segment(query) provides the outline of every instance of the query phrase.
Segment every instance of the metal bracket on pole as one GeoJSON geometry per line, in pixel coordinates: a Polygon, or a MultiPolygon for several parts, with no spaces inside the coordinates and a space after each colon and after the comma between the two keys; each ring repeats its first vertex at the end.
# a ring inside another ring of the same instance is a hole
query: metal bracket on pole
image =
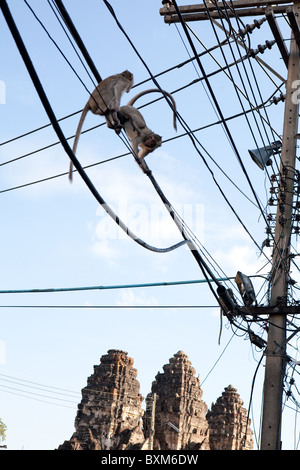
{"type": "Polygon", "coordinates": [[[295,40],[300,50],[300,31],[299,26],[296,19],[294,11],[292,7],[291,7],[287,9],[287,15],[290,22],[291,28],[293,32],[295,40]]]}
{"type": "Polygon", "coordinates": [[[280,52],[286,66],[288,67],[289,55],[289,53],[287,49],[279,28],[273,11],[271,8],[267,8],[265,14],[271,30],[273,34],[280,52]]]}

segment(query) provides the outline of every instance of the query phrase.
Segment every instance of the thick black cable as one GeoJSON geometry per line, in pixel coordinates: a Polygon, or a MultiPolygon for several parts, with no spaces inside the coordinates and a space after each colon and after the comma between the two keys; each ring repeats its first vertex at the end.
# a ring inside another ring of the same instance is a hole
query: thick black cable
{"type": "MultiPolygon", "coordinates": [[[[187,133],[191,140],[196,150],[200,155],[204,163],[210,172],[215,183],[232,211],[238,219],[241,224],[254,243],[262,254],[268,259],[266,255],[251,234],[236,212],[226,196],[224,192],[216,180],[214,175],[212,171],[209,167],[204,157],[196,146],[195,139],[202,148],[203,148],[200,142],[192,135],[192,131],[189,129],[187,133]]],[[[139,53],[126,32],[120,23],[111,5],[107,0],[103,0],[103,1],[112,15],[119,28],[123,33],[144,65],[156,86],[161,91],[169,105],[174,112],[173,106],[155,78],[151,72],[149,68],[139,53]]],[[[177,117],[185,129],[189,128],[177,111],[176,113],[177,117]]],[[[196,60],[199,60],[197,53],[195,56],[196,60]]],[[[219,286],[222,292],[223,291],[223,286],[219,286]]],[[[204,149],[206,153],[208,152],[204,149]]],[[[205,76],[205,72],[203,75],[205,76]]],[[[270,262],[270,260],[267,261],[270,262]]]]}
{"type": "MultiPolygon", "coordinates": [[[[138,52],[134,45],[118,20],[114,11],[110,4],[105,0],[104,2],[108,8],[115,20],[118,26],[126,37],[141,60],[145,66],[149,73],[152,79],[158,88],[163,94],[165,96],[166,100],[173,110],[173,105],[169,102],[168,97],[167,97],[153,76],[147,65],[143,59],[138,52]]],[[[261,252],[266,256],[263,252],[261,248],[253,238],[241,220],[238,216],[222,190],[215,179],[214,175],[204,158],[201,154],[196,146],[194,139],[191,134],[191,131],[189,130],[188,134],[192,141],[195,148],[202,158],[205,164],[211,173],[214,180],[222,194],[234,213],[249,235],[261,252]]],[[[217,290],[219,295],[222,299],[226,306],[229,311],[236,308],[236,306],[228,294],[228,292],[223,285],[219,285],[217,290]]],[[[182,123],[185,121],[180,117],[178,112],[176,112],[177,116],[182,123]]],[[[209,283],[209,286],[216,297],[211,285],[209,283]]],[[[194,244],[193,246],[190,242],[190,249],[192,245],[192,252],[194,244]]],[[[151,175],[150,170],[147,176],[151,175]]],[[[187,126],[184,122],[183,127],[187,126]]],[[[201,145],[197,139],[195,140],[201,145]]],[[[238,325],[234,325],[241,329],[238,325]]],[[[242,331],[247,332],[247,329],[242,331]]],[[[219,303],[219,298],[217,298],[217,299],[219,303]]],[[[205,273],[202,274],[205,276],[205,273]]],[[[230,323],[234,323],[233,321],[230,323]]]]}
{"type": "MultiPolygon", "coordinates": [[[[201,72],[205,79],[207,85],[212,97],[218,111],[221,119],[228,134],[232,143],[233,148],[242,168],[244,174],[247,180],[264,219],[267,226],[269,225],[268,221],[259,201],[248,174],[245,168],[234,141],[223,115],[216,97],[213,91],[202,64],[198,56],[193,42],[190,36],[183,18],[175,0],[174,0],[173,5],[175,9],[181,23],[184,31],[192,49],[197,62],[200,68],[201,72]]],[[[208,18],[210,15],[208,9],[205,2],[208,18]]],[[[257,246],[258,246],[254,239],[251,237],[257,246]]],[[[264,254],[260,246],[260,251],[264,254]]],[[[247,231],[248,235],[250,233],[247,231]]],[[[274,267],[276,270],[278,268],[274,267]]]]}
{"type": "Polygon", "coordinates": [[[212,97],[217,110],[228,135],[230,139],[231,144],[234,151],[242,168],[244,174],[252,191],[258,205],[264,218],[267,224],[267,221],[263,210],[262,209],[259,201],[248,174],[245,168],[234,141],[223,115],[222,111],[216,98],[209,81],[206,76],[206,73],[201,62],[199,58],[193,42],[186,27],[185,23],[183,19],[180,11],[177,5],[176,0],[174,0],[173,5],[179,18],[187,38],[192,49],[193,53],[200,68],[202,74],[205,78],[206,84],[212,97]]]}
{"type": "MultiPolygon", "coordinates": [[[[1,6],[2,10],[18,47],[29,72],[52,124],[65,150],[68,155],[90,190],[106,211],[124,230],[124,226],[106,204],[94,187],[82,168],[79,162],[70,148],[62,132],[46,96],[29,56],[10,13],[6,3],[2,1],[1,6]]],[[[206,276],[205,270],[203,266],[203,261],[199,253],[195,248],[194,244],[187,239],[184,233],[182,234],[186,240],[168,249],[157,249],[146,244],[135,236],[132,237],[127,227],[126,227],[125,231],[132,238],[146,248],[150,249],[153,251],[169,251],[176,248],[186,242],[189,242],[188,245],[203,272],[204,276],[206,276]]],[[[215,279],[216,283],[221,290],[221,295],[226,295],[226,289],[215,279]]],[[[172,215],[172,207],[162,193],[162,199],[169,208],[172,215]]],[[[152,179],[153,184],[157,188],[157,183],[152,179]]],[[[209,274],[214,278],[213,273],[209,274]]],[[[176,218],[173,217],[176,222],[178,222],[176,218]]],[[[206,265],[209,273],[210,271],[206,265]]],[[[214,295],[218,298],[214,292],[214,295]]]]}
{"type": "MultiPolygon", "coordinates": [[[[196,260],[202,271],[204,276],[207,278],[207,275],[203,266],[205,264],[195,246],[187,237],[183,229],[182,223],[178,219],[175,214],[173,210],[172,206],[165,196],[163,192],[162,192],[153,176],[151,174],[150,178],[153,184],[160,196],[162,200],[167,207],[170,214],[180,231],[185,241],[170,248],[175,249],[187,242],[196,260]]],[[[59,8],[63,8],[64,12],[64,16],[68,22],[71,21],[66,11],[63,6],[62,2],[56,2],[59,8]]],[[[207,271],[214,280],[215,283],[219,286],[220,284],[208,267],[209,266],[205,266],[207,271]]],[[[75,33],[74,29],[71,28],[71,32],[76,34],[78,40],[78,34],[75,33]]],[[[66,141],[65,150],[70,149],[66,141]]],[[[53,116],[49,116],[51,121],[53,120],[53,116]]],[[[49,108],[50,104],[45,102],[47,104],[47,108],[49,108]]],[[[75,168],[79,171],[77,166],[74,164],[75,168]]],[[[43,96],[44,102],[46,97],[47,96],[43,96]]],[[[91,71],[95,74],[95,69],[91,71]]],[[[210,281],[207,279],[209,283],[210,287],[211,287],[210,281]]],[[[106,212],[108,212],[107,207],[105,208],[106,212]]],[[[137,156],[134,155],[134,156],[137,161],[137,156]]],[[[218,298],[213,290],[214,295],[218,298]]],[[[107,206],[103,200],[103,204],[107,206]]],[[[54,121],[57,122],[54,116],[54,121]]],[[[77,162],[79,163],[76,157],[75,157],[77,162]]],[[[71,155],[69,155],[72,161],[71,155]]],[[[94,188],[92,188],[92,189],[94,193],[94,188]]],[[[152,251],[158,251],[156,249],[152,251]]],[[[63,135],[61,137],[65,138],[63,135]]],[[[71,153],[75,156],[73,152],[71,153]]],[[[120,221],[117,222],[120,224],[120,221]]],[[[127,231],[128,234],[128,228],[127,231]]]]}
{"type": "Polygon", "coordinates": [[[67,26],[65,26],[65,21],[62,16],[62,15],[58,9],[54,4],[53,0],[47,0],[48,4],[60,25],[65,34],[69,41],[73,49],[84,69],[91,80],[94,86],[96,87],[97,83],[96,84],[91,76],[91,75],[87,65],[84,62],[84,60],[75,46],[72,40],[68,31],[67,30],[67,26]]]}
{"type": "Polygon", "coordinates": [[[87,63],[94,75],[98,83],[102,80],[101,76],[98,71],[81,38],[77,30],[62,1],[60,0],[54,0],[54,1],[62,16],[68,28],[76,42],[81,52],[87,63]]]}
{"type": "MultiPolygon", "coordinates": [[[[248,118],[243,104],[238,92],[239,91],[236,86],[230,70],[229,68],[228,71],[239,101],[242,108],[249,128],[252,135],[257,148],[258,146],[256,139],[248,118]]],[[[238,66],[238,61],[236,60],[234,52],[230,44],[229,45],[230,51],[235,62],[237,71],[244,88],[246,97],[250,104],[250,101],[243,78],[238,66]]],[[[245,74],[248,80],[256,106],[256,109],[258,109],[258,105],[250,79],[246,70],[244,61],[242,61],[242,65],[245,74]]],[[[206,10],[209,16],[212,27],[216,38],[218,42],[220,42],[211,17],[210,16],[209,10],[206,5],[206,10]]],[[[254,72],[252,67],[250,59],[248,55],[248,61],[254,77],[254,81],[257,86],[261,100],[263,101],[254,72]]],[[[254,107],[252,114],[261,138],[264,143],[264,140],[257,121],[256,116],[254,112],[254,107]]],[[[268,144],[271,145],[271,142],[267,134],[260,111],[258,111],[259,117],[260,115],[262,125],[264,129],[268,140],[268,144]]],[[[223,21],[224,11],[216,5],[223,26],[223,21]]],[[[221,27],[226,34],[229,44],[229,32],[227,32],[224,26],[221,27]]],[[[226,65],[228,65],[227,60],[224,54],[223,50],[221,50],[222,55],[226,65]]],[[[236,40],[236,46],[241,60],[242,56],[236,40]]],[[[239,18],[235,15],[236,22],[238,23],[239,18]]],[[[272,129],[271,125],[268,119],[267,119],[270,129],[272,129]]],[[[266,171],[270,181],[270,178],[267,168],[266,167],[266,171]]],[[[225,14],[226,21],[230,21],[225,14]]],[[[268,222],[266,227],[270,228],[268,222]]],[[[232,13],[235,13],[234,8],[232,13]]],[[[232,27],[231,30],[235,30],[232,27]]],[[[266,223],[268,221],[265,219],[266,223]]]]}
{"type": "MultiPolygon", "coordinates": [[[[251,59],[248,52],[248,61],[252,74],[255,85],[262,103],[263,101],[261,93],[257,79],[254,72],[251,59]]],[[[256,98],[254,92],[251,81],[246,69],[244,61],[242,65],[255,101],[256,107],[257,105],[256,98]]],[[[268,136],[267,131],[264,124],[262,116],[259,111],[260,121],[261,119],[261,124],[265,132],[266,137],[268,141],[268,145],[271,145],[271,142],[268,136]]],[[[233,5],[232,7],[228,7],[234,16],[237,24],[241,21],[237,14],[233,5]]],[[[268,115],[265,109],[266,120],[272,132],[274,134],[268,115]]],[[[238,42],[236,40],[236,45],[240,58],[242,57],[240,50],[238,46],[238,42]]],[[[260,129],[257,122],[257,127],[259,132],[261,136],[262,141],[265,142],[261,134],[260,129]]],[[[242,78],[237,65],[236,67],[242,82],[242,78]]],[[[235,58],[232,48],[229,43],[230,49],[234,58],[235,58]]],[[[228,38],[228,34],[224,27],[222,28],[226,33],[228,38]]],[[[256,123],[256,118],[253,112],[253,117],[256,123]]],[[[215,35],[218,39],[214,26],[213,28],[215,32],[215,35]]],[[[224,59],[226,64],[227,62],[225,56],[223,55],[224,59]]],[[[244,43],[244,47],[247,51],[247,47],[244,43]]],[[[217,7],[220,12],[221,14],[221,9],[217,7]]],[[[273,135],[273,141],[276,137],[273,135]]],[[[244,86],[245,90],[246,90],[245,84],[244,86]]],[[[212,20],[211,22],[213,27],[212,20]]],[[[262,145],[266,146],[265,144],[262,145]]],[[[250,123],[249,127],[250,129],[250,123]]],[[[232,4],[231,0],[230,1],[232,4]]],[[[248,50],[249,52],[249,47],[248,50]]]]}
{"type": "Polygon", "coordinates": [[[138,244],[151,251],[165,253],[173,250],[181,246],[187,242],[185,241],[181,242],[168,248],[157,248],[151,246],[132,233],[129,229],[110,208],[106,203],[97,190],[83,169],[77,158],[72,151],[60,127],[43,88],[26,48],[15,23],[7,4],[6,0],[0,0],[0,6],[5,19],[26,67],[38,94],[51,123],[64,149],[78,172],[90,191],[106,212],[120,227],[124,232],[138,244]]]}
{"type": "MultiPolygon", "coordinates": [[[[183,229],[182,223],[179,221],[174,212],[172,206],[165,196],[158,184],[154,178],[151,172],[148,175],[151,181],[162,200],[168,209],[171,216],[175,222],[185,240],[182,244],[188,241],[188,246],[190,247],[193,254],[205,277],[207,278],[207,275],[203,267],[204,264],[208,273],[209,272],[211,277],[213,278],[215,283],[219,286],[220,284],[208,267],[204,262],[201,257],[195,246],[187,237],[183,229]]],[[[68,23],[71,21],[69,16],[63,6],[62,2],[55,0],[59,9],[61,8],[63,9],[62,13],[66,19],[68,23]]],[[[78,40],[78,33],[74,31],[71,26],[71,32],[76,34],[78,40]]],[[[94,70],[91,71],[95,74],[94,70]]],[[[208,282],[210,286],[210,281],[208,281],[208,282]]],[[[77,169],[79,168],[74,165],[77,169]]]]}
{"type": "MultiPolygon", "coordinates": [[[[173,110],[172,105],[154,77],[143,59],[140,55],[132,42],[124,29],[120,23],[112,7],[107,0],[103,0],[108,9],[111,13],[115,20],[118,26],[126,37],[148,71],[153,81],[166,98],[166,100],[173,110]]],[[[261,248],[253,238],[243,223],[234,210],[232,206],[229,202],[224,193],[218,184],[211,170],[208,166],[203,156],[200,154],[204,162],[209,169],[212,175],[214,180],[222,194],[225,199],[251,238],[262,253],[266,256],[263,252],[261,248]]],[[[223,297],[223,301],[227,304],[228,311],[229,310],[236,307],[233,303],[226,290],[223,285],[218,285],[218,294],[223,297]]],[[[195,144],[194,139],[191,135],[191,130],[188,134],[192,141],[197,151],[200,153],[195,144]]],[[[257,197],[250,181],[249,182],[250,186],[256,199],[257,200],[257,197]]],[[[178,112],[176,112],[177,116],[182,124],[185,121],[180,117],[178,112]]],[[[193,246],[190,242],[189,247],[194,252],[193,246]]],[[[149,170],[148,175],[151,179],[153,176],[149,170]]],[[[154,180],[152,182],[155,187],[158,183],[154,180]]],[[[249,180],[249,178],[244,168],[245,175],[249,180]]],[[[265,217],[263,212],[261,208],[261,212],[264,218],[265,217]]],[[[224,122],[224,119],[221,112],[221,117],[224,122]]],[[[195,55],[196,58],[199,62],[199,58],[195,55]]],[[[241,162],[242,169],[243,167],[244,169],[242,161],[241,162]]],[[[206,79],[205,73],[203,73],[203,74],[206,79]]],[[[187,124],[184,123],[183,127],[187,124]]],[[[238,158],[239,156],[238,152],[237,154],[238,158]]],[[[162,195],[162,201],[164,196],[162,195]]],[[[205,273],[202,274],[205,276],[205,273]]],[[[258,204],[260,208],[258,200],[258,204]]]]}

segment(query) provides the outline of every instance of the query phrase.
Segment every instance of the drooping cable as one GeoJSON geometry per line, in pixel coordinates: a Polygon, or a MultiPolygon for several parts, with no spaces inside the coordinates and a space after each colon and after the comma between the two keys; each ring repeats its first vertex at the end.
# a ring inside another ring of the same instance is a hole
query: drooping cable
{"type": "MultiPolygon", "coordinates": [[[[217,99],[216,98],[210,83],[209,80],[205,79],[206,84],[211,95],[217,110],[222,121],[227,134],[228,135],[233,149],[236,155],[241,166],[245,176],[252,191],[257,203],[260,208],[261,206],[260,201],[259,201],[256,193],[242,161],[235,143],[225,120],[221,109],[217,99]]],[[[175,0],[173,2],[174,6],[183,28],[192,50],[200,69],[203,76],[206,77],[206,73],[200,60],[197,56],[197,52],[193,42],[186,27],[185,23],[175,0]]],[[[265,220],[264,211],[261,209],[262,214],[265,220]]]]}
{"type": "MultiPolygon", "coordinates": [[[[244,165],[229,129],[225,120],[217,99],[214,93],[203,66],[199,58],[193,42],[190,36],[186,26],[185,22],[177,5],[176,0],[174,0],[173,5],[175,9],[184,31],[189,42],[192,50],[200,69],[202,74],[205,78],[205,81],[212,97],[217,110],[226,130],[231,142],[234,151],[240,164],[244,174],[246,178],[261,212],[267,226],[269,226],[269,223],[266,217],[265,212],[262,207],[257,195],[253,187],[253,185],[245,168],[244,165]]],[[[276,266],[272,268],[278,271],[276,266]]],[[[262,249],[259,250],[263,253],[262,249]]],[[[280,271],[278,275],[281,275],[280,271]]]]}
{"type": "Polygon", "coordinates": [[[107,213],[131,239],[148,250],[163,253],[171,251],[187,243],[185,240],[168,248],[157,248],[148,244],[135,235],[119,218],[106,203],[89,178],[71,149],[60,127],[46,95],[32,62],[9,9],[6,1],[2,0],[0,4],[2,12],[24,62],[45,110],[62,145],[81,177],[93,195],[107,213]]]}
{"type": "MultiPolygon", "coordinates": [[[[232,205],[229,201],[224,192],[216,180],[214,175],[212,171],[209,167],[204,157],[199,150],[197,146],[195,140],[202,147],[201,143],[193,136],[191,131],[183,119],[177,111],[176,113],[179,120],[185,129],[189,129],[187,133],[191,140],[196,150],[200,155],[211,174],[213,179],[221,193],[231,209],[238,219],[241,224],[255,244],[259,250],[268,260],[271,263],[267,256],[262,249],[255,240],[247,228],[234,209],[232,205]]],[[[151,72],[144,60],[139,53],[126,32],[122,26],[109,2],[107,0],[103,0],[103,1],[112,15],[116,23],[127,39],[130,43],[136,53],[146,68],[153,81],[159,90],[161,91],[169,105],[174,111],[173,107],[168,98],[151,72]]],[[[198,59],[198,55],[196,53],[194,58],[198,59]]],[[[219,286],[221,290],[223,286],[219,286]]],[[[205,149],[203,150],[207,153],[205,149]]],[[[224,117],[222,121],[223,123],[224,117]]]]}

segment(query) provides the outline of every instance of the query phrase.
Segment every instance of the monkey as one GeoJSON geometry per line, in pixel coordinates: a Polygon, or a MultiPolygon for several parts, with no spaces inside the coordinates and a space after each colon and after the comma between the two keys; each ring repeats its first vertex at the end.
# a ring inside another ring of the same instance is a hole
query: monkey
{"type": "MultiPolygon", "coordinates": [[[[129,139],[135,158],[139,160],[140,167],[146,174],[149,170],[144,160],[147,155],[162,145],[162,137],[151,130],[147,126],[143,116],[133,105],[137,99],[146,94],[161,91],[158,89],[150,89],[142,92],[133,97],[128,103],[128,104],[119,108],[118,113],[119,119],[129,139]]],[[[168,92],[162,91],[172,100],[173,110],[173,125],[175,130],[177,130],[176,119],[176,104],[174,98],[168,92]]],[[[112,125],[107,121],[108,128],[112,125]]]]}
{"type": "Polygon", "coordinates": [[[151,130],[147,126],[143,116],[134,106],[126,105],[119,108],[119,116],[120,120],[123,125],[126,135],[128,136],[133,153],[143,171],[147,173],[147,167],[143,159],[151,152],[162,145],[162,137],[151,130]]]}
{"type": "Polygon", "coordinates": [[[170,99],[172,103],[173,109],[173,126],[176,131],[177,131],[176,118],[176,103],[172,95],[166,91],[158,89],[149,89],[139,93],[132,98],[131,99],[127,104],[127,106],[133,106],[133,105],[137,100],[140,97],[150,93],[157,92],[163,93],[163,94],[168,96],[170,99]]]}
{"type": "MultiPolygon", "coordinates": [[[[78,125],[73,146],[73,153],[75,154],[84,121],[88,112],[88,111],[101,116],[105,116],[106,121],[110,123],[110,128],[113,128],[118,135],[121,130],[120,122],[118,118],[117,111],[120,105],[121,97],[125,91],[128,93],[133,85],[134,79],[133,74],[126,69],[124,72],[107,77],[99,83],[91,95],[82,112],[78,125]]],[[[69,180],[72,181],[72,174],[73,164],[71,160],[69,171],[69,180]]]]}

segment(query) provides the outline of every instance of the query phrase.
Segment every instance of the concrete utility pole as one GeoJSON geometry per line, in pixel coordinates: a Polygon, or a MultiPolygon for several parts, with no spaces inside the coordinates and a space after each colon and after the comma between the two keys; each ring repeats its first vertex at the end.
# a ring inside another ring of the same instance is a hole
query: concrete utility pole
{"type": "MultiPolygon", "coordinates": [[[[278,194],[279,199],[277,208],[271,276],[271,291],[270,306],[266,307],[269,315],[269,326],[267,346],[265,352],[266,360],[261,441],[261,450],[279,450],[281,446],[281,429],[283,382],[286,366],[286,314],[292,313],[293,307],[287,305],[288,295],[290,264],[290,247],[292,228],[294,185],[296,153],[296,143],[298,128],[299,101],[300,91],[300,61],[299,57],[300,41],[300,0],[295,0],[292,7],[290,0],[281,0],[274,5],[272,0],[233,0],[230,4],[232,8],[226,10],[226,15],[242,17],[264,15],[268,22],[283,60],[288,69],[286,85],[286,95],[281,157],[280,178],[278,194]],[[292,30],[290,52],[286,47],[277,24],[274,13],[286,13],[289,19],[292,30]]],[[[211,17],[214,22],[219,18],[219,12],[224,6],[222,2],[202,4],[179,7],[180,14],[185,22],[207,20],[211,17]]],[[[167,24],[180,22],[180,18],[175,7],[169,4],[159,11],[167,24]]],[[[252,308],[253,314],[262,314],[260,307],[252,308]]]]}
{"type": "Polygon", "coordinates": [[[149,443],[149,450],[153,450],[153,446],[155,430],[155,419],[156,401],[156,393],[153,393],[152,399],[151,410],[151,420],[150,424],[149,443]]]}
{"type": "MultiPolygon", "coordinates": [[[[286,86],[286,94],[281,157],[279,196],[283,205],[278,203],[276,216],[275,237],[273,256],[273,270],[271,278],[272,284],[270,306],[278,306],[277,312],[270,314],[268,340],[266,351],[266,360],[262,425],[261,444],[261,450],[279,450],[281,446],[281,427],[283,382],[286,365],[286,315],[281,311],[280,306],[287,306],[287,298],[289,282],[290,262],[290,243],[292,227],[292,219],[296,150],[296,136],[298,129],[299,102],[295,95],[296,87],[299,87],[300,71],[299,48],[292,32],[288,65],[288,76],[286,86]]],[[[295,1],[293,9],[297,25],[300,12],[300,1],[295,1]]]]}

